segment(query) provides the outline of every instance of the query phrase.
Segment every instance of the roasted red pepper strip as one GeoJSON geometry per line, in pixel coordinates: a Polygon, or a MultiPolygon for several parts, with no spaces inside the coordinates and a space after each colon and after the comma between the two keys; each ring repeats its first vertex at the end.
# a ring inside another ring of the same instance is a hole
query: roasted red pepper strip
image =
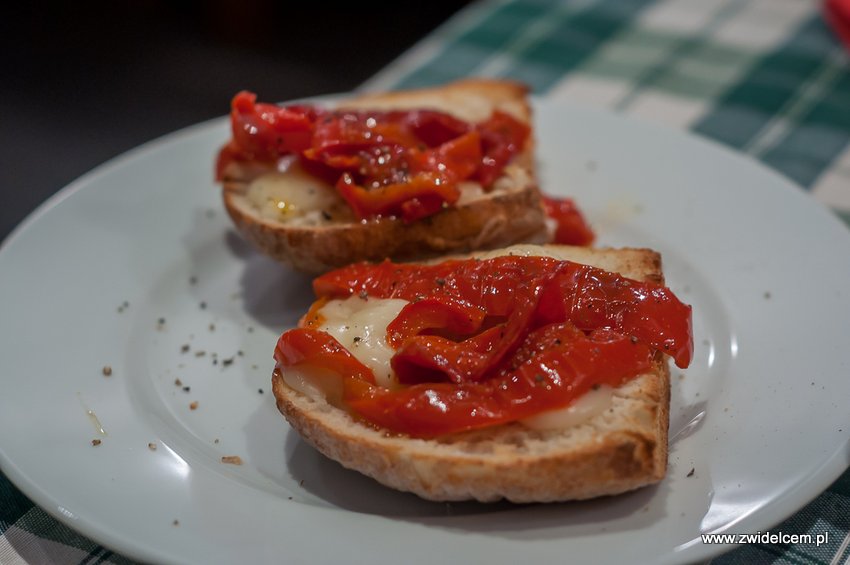
{"type": "Polygon", "coordinates": [[[300,152],[310,147],[313,126],[321,111],[307,106],[296,106],[280,107],[275,105],[256,102],[256,95],[245,90],[236,95],[232,104],[231,118],[233,137],[233,142],[242,150],[246,157],[258,160],[272,160],[283,154],[300,152]]]}
{"type": "Polygon", "coordinates": [[[400,382],[406,384],[423,380],[421,370],[431,375],[430,381],[448,380],[459,384],[483,380],[490,371],[515,351],[527,333],[536,309],[540,285],[522,283],[511,294],[508,310],[504,314],[508,320],[474,337],[457,342],[434,336],[415,336],[407,339],[392,359],[392,366],[400,382]],[[446,378],[437,378],[438,373],[443,373],[446,378]]]}
{"type": "Polygon", "coordinates": [[[284,333],[279,339],[275,350],[274,357],[278,364],[285,367],[296,367],[305,366],[330,371],[338,374],[347,379],[353,379],[375,385],[374,373],[357,359],[331,335],[325,332],[309,328],[299,328],[284,333]]]}
{"type": "Polygon", "coordinates": [[[393,391],[350,381],[346,383],[345,402],[357,413],[374,424],[417,437],[433,437],[515,421],[541,412],[566,406],[593,387],[602,384],[619,387],[627,378],[649,370],[652,364],[652,352],[646,345],[606,331],[586,336],[568,324],[544,326],[526,338],[526,348],[534,353],[520,349],[515,356],[525,355],[529,360],[487,381],[457,385],[446,383],[423,383],[393,391]]]}
{"type": "Polygon", "coordinates": [[[505,112],[495,111],[488,120],[479,124],[478,129],[482,135],[483,155],[481,165],[476,177],[482,185],[489,186],[500,176],[501,172],[513,157],[522,150],[530,135],[530,129],[528,125],[517,120],[505,112]]]}
{"type": "Polygon", "coordinates": [[[398,381],[402,384],[413,384],[423,382],[453,382],[457,384],[478,381],[483,373],[491,363],[494,355],[493,350],[501,344],[500,334],[503,330],[498,326],[484,331],[461,342],[456,342],[440,336],[430,335],[416,336],[407,341],[391,360],[391,365],[398,381]]]}
{"type": "Polygon", "coordinates": [[[417,335],[426,330],[441,330],[455,335],[466,336],[478,330],[486,316],[486,311],[479,306],[445,295],[436,295],[428,298],[407,304],[387,327],[387,341],[393,349],[398,349],[407,339],[417,335]]]}
{"type": "Polygon", "coordinates": [[[554,237],[554,243],[569,245],[587,246],[592,244],[595,238],[594,233],[571,198],[557,198],[544,195],[543,200],[546,215],[554,220],[557,225],[554,237]]]}
{"type": "Polygon", "coordinates": [[[356,184],[346,172],[340,179],[336,186],[339,193],[351,207],[357,216],[362,218],[381,215],[391,215],[398,210],[406,221],[412,221],[434,213],[446,203],[453,203],[460,197],[457,185],[443,182],[440,176],[433,173],[421,173],[414,176],[406,182],[387,185],[368,189],[356,184]],[[408,202],[415,202],[417,204],[405,207],[408,202]]]}
{"type": "Polygon", "coordinates": [[[689,366],[693,351],[691,307],[682,303],[670,290],[663,286],[631,280],[613,273],[586,266],[562,269],[555,279],[555,284],[548,285],[540,294],[539,323],[550,323],[568,320],[584,331],[606,328],[615,329],[671,356],[678,367],[684,368],[689,366]]]}

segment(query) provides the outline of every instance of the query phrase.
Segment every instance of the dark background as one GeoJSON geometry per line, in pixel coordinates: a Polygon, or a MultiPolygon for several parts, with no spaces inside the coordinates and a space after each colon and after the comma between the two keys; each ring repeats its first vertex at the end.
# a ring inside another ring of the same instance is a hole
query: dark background
{"type": "Polygon", "coordinates": [[[0,241],[42,201],[77,177],[105,161],[137,145],[191,124],[228,113],[231,96],[241,89],[255,90],[263,100],[275,101],[350,90],[362,83],[456,12],[466,2],[437,0],[415,3],[360,3],[340,9],[327,2],[300,2],[296,4],[269,1],[181,1],[37,3],[36,7],[15,3],[0,18],[0,241]]]}

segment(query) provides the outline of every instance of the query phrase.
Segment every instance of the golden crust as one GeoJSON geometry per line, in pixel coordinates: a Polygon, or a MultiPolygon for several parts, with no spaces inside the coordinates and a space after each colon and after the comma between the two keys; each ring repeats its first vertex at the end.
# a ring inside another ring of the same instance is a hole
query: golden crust
{"type": "MultiPolygon", "coordinates": [[[[500,188],[469,201],[448,208],[430,217],[407,224],[396,218],[383,218],[369,221],[327,222],[316,225],[293,225],[263,218],[244,196],[248,187],[247,179],[238,177],[240,171],[225,173],[223,196],[224,205],[240,233],[263,253],[299,270],[315,274],[362,260],[378,261],[387,258],[405,260],[426,258],[448,253],[461,253],[481,249],[494,249],[520,242],[543,243],[548,237],[540,195],[534,174],[534,144],[532,139],[512,164],[525,170],[524,183],[502,177],[510,182],[497,182],[500,188]]],[[[342,107],[417,108],[432,108],[452,113],[460,118],[472,121],[485,119],[496,107],[509,113],[530,124],[531,110],[526,97],[527,87],[515,82],[483,79],[470,79],[435,88],[367,95],[345,101],[342,107]]]]}
{"type": "MultiPolygon", "coordinates": [[[[347,413],[322,400],[308,397],[288,387],[277,373],[272,384],[278,408],[297,432],[325,455],[392,488],[412,492],[426,499],[495,501],[503,498],[516,502],[546,502],[580,499],[616,494],[660,481],[666,473],[670,386],[667,361],[657,354],[653,370],[632,380],[614,391],[611,408],[580,425],[562,430],[536,431],[517,423],[428,440],[392,435],[357,422],[347,413]]],[[[648,250],[595,250],[558,246],[560,256],[620,272],[630,278],[662,281],[659,254],[648,250]]]]}

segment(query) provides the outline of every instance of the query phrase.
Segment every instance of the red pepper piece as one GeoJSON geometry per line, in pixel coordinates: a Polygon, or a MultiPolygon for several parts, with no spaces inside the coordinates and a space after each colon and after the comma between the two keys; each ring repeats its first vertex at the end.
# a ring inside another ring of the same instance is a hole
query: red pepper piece
{"type": "Polygon", "coordinates": [[[587,246],[592,244],[595,238],[594,233],[571,198],[556,198],[544,195],[543,200],[546,215],[556,221],[557,226],[554,238],[554,243],[569,245],[587,246]]]}

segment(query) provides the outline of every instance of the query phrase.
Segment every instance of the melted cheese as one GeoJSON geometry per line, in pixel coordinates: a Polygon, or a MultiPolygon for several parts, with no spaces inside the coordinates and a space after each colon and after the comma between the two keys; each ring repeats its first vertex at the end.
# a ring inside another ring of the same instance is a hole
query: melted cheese
{"type": "Polygon", "coordinates": [[[342,396],[343,392],[342,382],[337,373],[323,369],[311,368],[285,367],[281,372],[284,382],[290,387],[315,400],[325,399],[329,403],[338,407],[342,407],[342,396]]]}
{"type": "Polygon", "coordinates": [[[305,172],[297,162],[292,162],[279,171],[268,172],[259,176],[250,183],[246,195],[248,200],[259,212],[264,219],[289,223],[317,224],[336,219],[347,219],[351,216],[346,204],[333,186],[305,172]]]}
{"type": "Polygon", "coordinates": [[[607,386],[601,386],[597,389],[593,390],[576,399],[569,407],[544,412],[519,421],[529,428],[539,430],[563,429],[579,425],[610,408],[612,403],[613,389],[607,386]]]}
{"type": "Polygon", "coordinates": [[[385,387],[394,388],[397,384],[389,362],[395,351],[387,344],[386,337],[387,327],[398,315],[401,310],[408,302],[400,299],[384,299],[370,298],[364,299],[357,296],[353,296],[343,300],[331,300],[318,311],[325,321],[319,329],[328,333],[338,340],[355,357],[374,372],[377,384],[385,387]]]}

